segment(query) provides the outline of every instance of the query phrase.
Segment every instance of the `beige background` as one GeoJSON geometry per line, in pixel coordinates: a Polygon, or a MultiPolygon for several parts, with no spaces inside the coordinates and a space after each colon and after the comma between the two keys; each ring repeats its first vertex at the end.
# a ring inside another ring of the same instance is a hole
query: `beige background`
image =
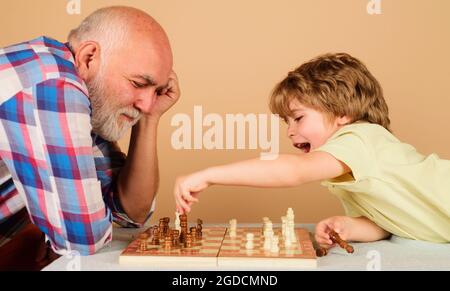
{"type": "MultiPolygon", "coordinates": [[[[227,151],[185,150],[176,151],[171,148],[170,138],[175,129],[169,125],[172,116],[177,113],[192,114],[194,105],[202,105],[205,113],[267,113],[268,96],[275,83],[290,70],[316,55],[327,52],[347,52],[363,60],[382,84],[390,110],[394,133],[402,140],[412,144],[425,154],[435,152],[444,158],[450,158],[450,140],[448,111],[450,106],[448,87],[450,83],[450,0],[382,0],[382,15],[369,15],[366,11],[367,0],[226,0],[177,0],[141,1],[81,0],[81,15],[70,15],[66,13],[67,0],[22,0],[8,1],[2,0],[0,6],[0,46],[21,42],[44,34],[64,41],[67,33],[96,8],[116,4],[124,4],[143,9],[155,17],[165,28],[172,42],[175,60],[175,68],[180,78],[183,93],[180,101],[161,121],[158,141],[161,176],[161,185],[158,197],[157,211],[151,220],[168,215],[173,216],[174,206],[172,187],[176,176],[209,166],[259,156],[259,150],[231,150],[227,151]]],[[[202,194],[200,203],[193,209],[192,216],[203,218],[207,222],[224,222],[235,216],[241,222],[259,221],[263,215],[278,221],[288,206],[295,209],[297,222],[315,222],[325,217],[343,213],[340,203],[319,184],[315,183],[292,189],[265,189],[213,187],[202,194]]],[[[285,135],[286,128],[283,124],[280,132],[281,152],[295,152],[285,135]]],[[[124,151],[128,146],[128,139],[120,141],[124,151]]]]}

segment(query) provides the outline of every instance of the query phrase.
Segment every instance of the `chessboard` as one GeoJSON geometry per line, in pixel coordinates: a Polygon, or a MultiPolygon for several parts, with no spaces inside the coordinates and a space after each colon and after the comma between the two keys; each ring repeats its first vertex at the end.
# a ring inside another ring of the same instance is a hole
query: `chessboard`
{"type": "MultiPolygon", "coordinates": [[[[153,226],[138,236],[139,237],[130,243],[120,256],[119,263],[124,265],[143,266],[149,266],[165,268],[176,268],[180,269],[191,268],[209,268],[214,269],[220,267],[231,269],[257,269],[292,270],[317,267],[316,254],[307,229],[295,228],[296,239],[289,247],[285,246],[283,239],[279,241],[279,251],[275,252],[263,248],[264,238],[262,228],[254,227],[238,227],[235,231],[235,235],[230,236],[230,228],[220,227],[200,227],[202,233],[191,240],[186,248],[186,243],[178,242],[172,243],[173,238],[165,235],[165,239],[160,236],[155,242],[154,236],[158,234],[153,226]],[[246,249],[246,235],[253,232],[253,248],[246,249]],[[172,242],[165,244],[168,239],[172,242]]],[[[274,233],[282,238],[280,228],[274,228],[274,233]]]]}

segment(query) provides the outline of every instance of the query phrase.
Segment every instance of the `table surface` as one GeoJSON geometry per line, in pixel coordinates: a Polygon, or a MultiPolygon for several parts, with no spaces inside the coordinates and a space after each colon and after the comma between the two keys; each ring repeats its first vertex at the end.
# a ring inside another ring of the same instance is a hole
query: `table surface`
{"type": "MultiPolygon", "coordinates": [[[[352,243],[355,250],[355,254],[348,254],[339,247],[333,248],[328,255],[317,259],[317,270],[450,270],[450,244],[436,244],[427,242],[410,240],[394,236],[391,239],[369,243],[352,243]]],[[[44,269],[44,271],[77,270],[87,271],[120,270],[126,271],[135,270],[143,270],[154,271],[159,270],[182,271],[188,271],[193,269],[185,269],[181,267],[176,269],[167,269],[156,266],[146,267],[134,267],[119,265],[119,257],[121,253],[137,234],[143,231],[143,229],[134,229],[114,228],[113,235],[113,242],[94,255],[82,257],[78,256],[62,256],[44,269]]],[[[301,224],[299,225],[313,232],[314,224],[301,224]]],[[[262,224],[244,224],[237,226],[254,227],[260,227],[262,224]]],[[[239,269],[226,269],[218,267],[209,270],[241,270],[239,269]]],[[[205,224],[205,226],[228,226],[223,224],[205,224]]],[[[274,270],[269,267],[257,270],[274,270]]]]}

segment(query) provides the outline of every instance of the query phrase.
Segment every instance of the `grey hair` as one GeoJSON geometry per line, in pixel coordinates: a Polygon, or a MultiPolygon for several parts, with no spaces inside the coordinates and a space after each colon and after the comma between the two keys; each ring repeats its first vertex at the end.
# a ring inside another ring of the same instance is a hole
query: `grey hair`
{"type": "Polygon", "coordinates": [[[106,7],[95,11],[82,21],[82,23],[76,28],[70,31],[68,37],[68,41],[71,48],[75,49],[82,43],[86,41],[95,41],[99,43],[101,50],[101,55],[104,59],[108,57],[112,50],[116,49],[119,44],[124,44],[128,32],[126,16],[119,11],[121,7],[117,6],[118,7],[106,7]]]}

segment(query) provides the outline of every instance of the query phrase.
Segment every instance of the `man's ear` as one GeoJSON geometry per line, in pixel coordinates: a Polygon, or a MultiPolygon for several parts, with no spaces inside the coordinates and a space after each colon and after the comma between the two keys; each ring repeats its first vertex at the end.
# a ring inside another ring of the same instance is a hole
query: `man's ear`
{"type": "Polygon", "coordinates": [[[93,41],[88,41],[82,43],[77,49],[75,53],[75,65],[77,69],[78,73],[83,80],[86,81],[95,76],[98,71],[100,64],[100,47],[98,43],[93,41]]]}

